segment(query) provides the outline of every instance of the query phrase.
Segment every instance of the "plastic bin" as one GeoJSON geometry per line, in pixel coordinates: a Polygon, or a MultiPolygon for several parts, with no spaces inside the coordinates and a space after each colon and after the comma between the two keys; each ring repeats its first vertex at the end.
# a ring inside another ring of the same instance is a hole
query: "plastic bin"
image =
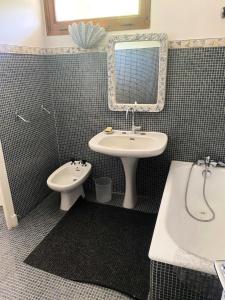
{"type": "Polygon", "coordinates": [[[103,203],[111,201],[112,197],[112,182],[111,178],[105,177],[95,178],[96,197],[97,202],[103,203]]]}

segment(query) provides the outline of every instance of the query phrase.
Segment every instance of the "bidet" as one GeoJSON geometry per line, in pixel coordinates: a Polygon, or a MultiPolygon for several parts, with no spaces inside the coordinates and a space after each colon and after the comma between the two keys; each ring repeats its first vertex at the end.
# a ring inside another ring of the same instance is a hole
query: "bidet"
{"type": "Polygon", "coordinates": [[[61,193],[61,200],[60,209],[65,211],[69,210],[72,206],[78,199],[81,195],[84,199],[85,196],[83,188],[83,183],[88,177],[91,171],[91,164],[84,161],[77,161],[73,160],[65,164],[60,167],[51,174],[47,180],[47,185],[53,190],[61,193]]]}

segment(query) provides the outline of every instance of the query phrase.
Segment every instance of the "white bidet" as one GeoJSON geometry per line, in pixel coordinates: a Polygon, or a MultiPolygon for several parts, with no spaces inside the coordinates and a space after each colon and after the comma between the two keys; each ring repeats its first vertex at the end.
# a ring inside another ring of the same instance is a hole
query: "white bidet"
{"type": "Polygon", "coordinates": [[[83,183],[88,177],[91,171],[91,164],[86,162],[78,161],[70,162],[63,165],[56,170],[51,174],[47,180],[47,185],[53,190],[61,193],[61,199],[60,210],[68,211],[81,195],[84,199],[85,196],[83,188],[83,183]]]}

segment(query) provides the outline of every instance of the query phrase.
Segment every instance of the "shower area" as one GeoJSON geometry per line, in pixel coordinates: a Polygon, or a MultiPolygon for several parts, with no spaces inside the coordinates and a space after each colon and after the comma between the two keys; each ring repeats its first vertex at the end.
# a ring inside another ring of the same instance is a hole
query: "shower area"
{"type": "Polygon", "coordinates": [[[5,217],[8,228],[15,227],[18,221],[26,215],[44,199],[50,192],[46,185],[47,177],[59,166],[59,161],[53,106],[51,100],[51,92],[48,75],[48,67],[46,63],[46,57],[42,56],[29,54],[25,55],[8,53],[0,53],[0,88],[1,92],[0,111],[0,131],[1,135],[0,162],[0,209],[2,212],[4,206],[5,217]]]}

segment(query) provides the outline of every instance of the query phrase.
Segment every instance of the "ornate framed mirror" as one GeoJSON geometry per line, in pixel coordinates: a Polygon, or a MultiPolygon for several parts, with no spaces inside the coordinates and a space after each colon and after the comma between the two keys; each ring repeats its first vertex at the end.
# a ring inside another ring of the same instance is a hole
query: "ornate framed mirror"
{"type": "Polygon", "coordinates": [[[167,35],[163,33],[145,33],[143,34],[113,35],[109,41],[108,46],[108,100],[109,108],[114,111],[124,111],[130,108],[134,108],[135,111],[150,112],[158,112],[163,109],[165,101],[167,62],[168,43],[167,35]]]}

